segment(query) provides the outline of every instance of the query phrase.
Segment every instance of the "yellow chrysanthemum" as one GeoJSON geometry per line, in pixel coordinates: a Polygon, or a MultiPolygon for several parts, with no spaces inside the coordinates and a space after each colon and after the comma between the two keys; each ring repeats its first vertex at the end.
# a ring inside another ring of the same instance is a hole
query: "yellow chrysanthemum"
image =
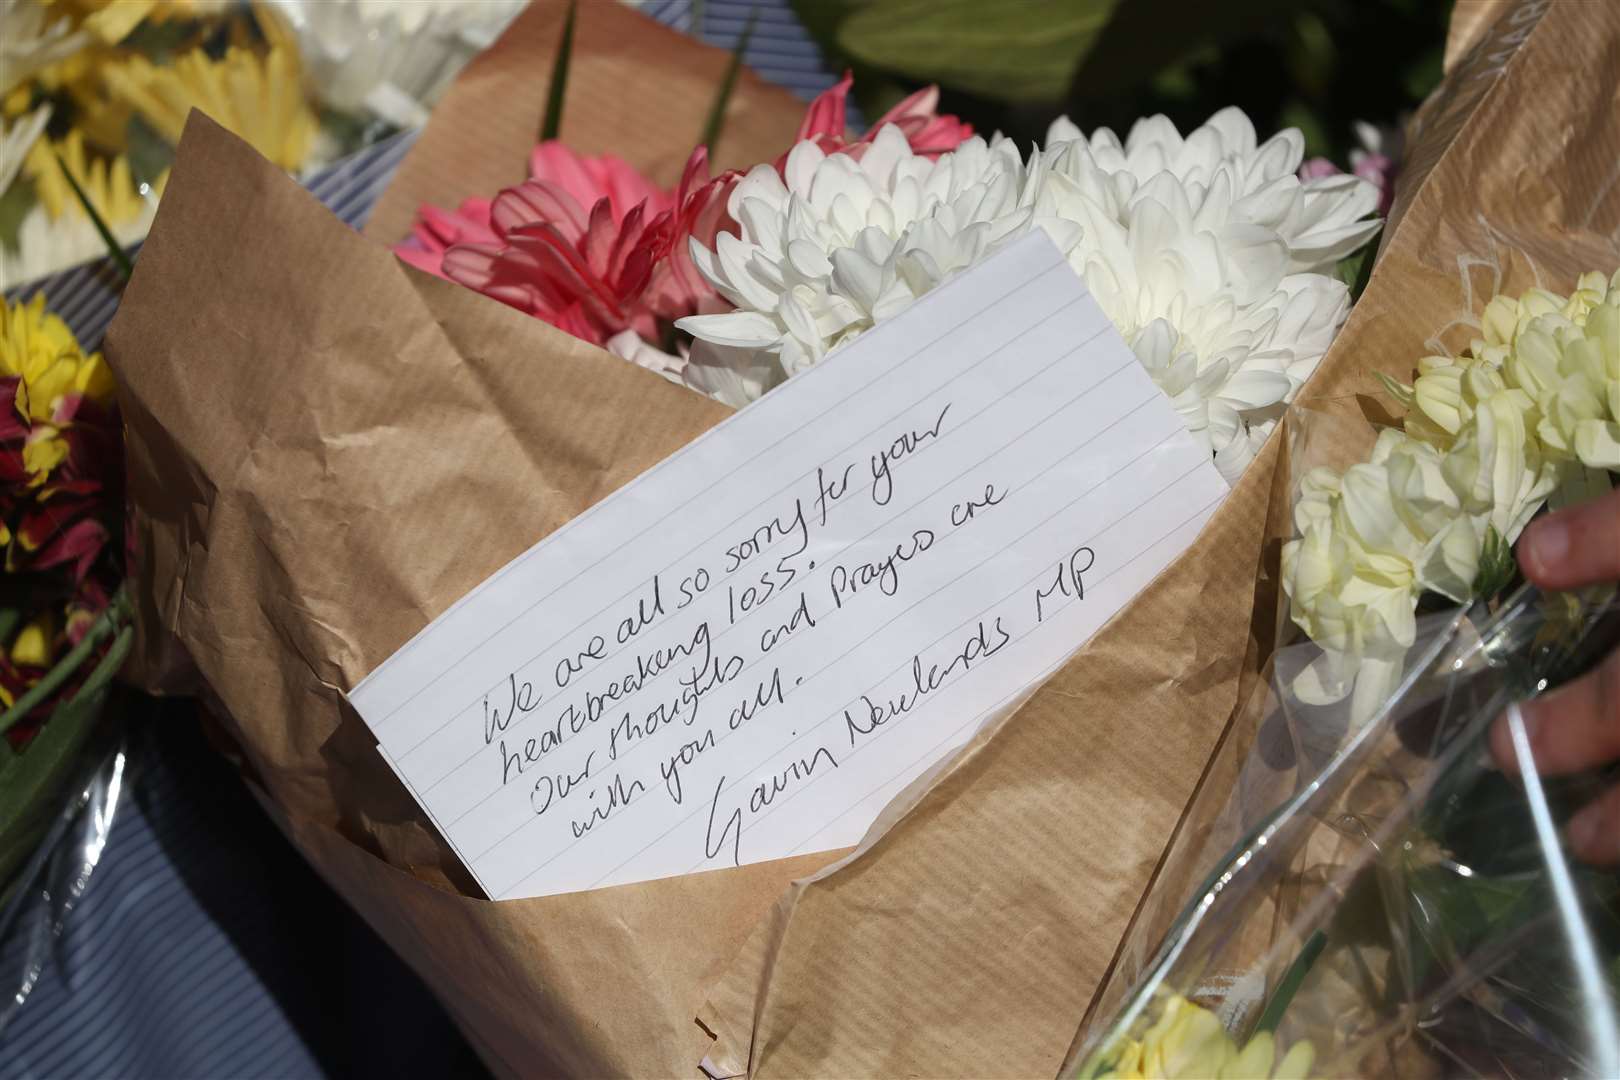
{"type": "MultiPolygon", "coordinates": [[[[147,208],[146,197],[156,195],[157,191],[142,192],[134,182],[127,157],[122,155],[109,159],[87,153],[83,134],[75,128],[59,141],[41,139],[35,142],[24,163],[24,171],[34,182],[37,197],[52,220],[60,220],[67,214],[84,216],[83,208],[57,162],[58,156],[106,223],[112,226],[120,226],[139,219],[147,208]]],[[[163,187],[161,178],[156,188],[163,187]]]]}
{"type": "Polygon", "coordinates": [[[310,152],[318,122],[305,97],[296,52],[277,43],[261,55],[248,48],[233,46],[217,61],[199,48],[177,57],[171,65],[159,67],[136,55],[103,71],[104,84],[113,100],[127,103],[160,134],[177,143],[190,108],[198,108],[254,146],[263,155],[289,171],[301,167],[310,152]]]}
{"type": "Polygon", "coordinates": [[[1139,1041],[1127,1040],[1113,1064],[1095,1075],[1103,1080],[1295,1080],[1308,1076],[1315,1054],[1309,1041],[1298,1041],[1278,1060],[1274,1037],[1268,1032],[1257,1033],[1240,1051],[1214,1013],[1177,995],[1166,999],[1163,1013],[1139,1041]]]}
{"type": "Polygon", "coordinates": [[[116,387],[112,376],[100,352],[86,355],[71,331],[59,317],[46,311],[44,294],[36,294],[31,301],[0,306],[0,375],[18,377],[14,408],[30,422],[31,430],[23,451],[24,464],[37,483],[43,483],[51,470],[65,457],[68,448],[57,427],[60,405],[69,394],[79,394],[98,403],[111,397],[116,387]]]}

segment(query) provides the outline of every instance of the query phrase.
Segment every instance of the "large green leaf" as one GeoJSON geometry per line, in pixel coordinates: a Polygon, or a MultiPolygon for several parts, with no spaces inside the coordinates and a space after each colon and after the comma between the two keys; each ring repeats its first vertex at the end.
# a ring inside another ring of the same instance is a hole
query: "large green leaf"
{"type": "Polygon", "coordinates": [[[1066,93],[1084,56],[1108,22],[1118,0],[877,0],[849,11],[837,28],[839,48],[860,61],[926,82],[937,82],[999,101],[1057,101],[1066,93]]]}

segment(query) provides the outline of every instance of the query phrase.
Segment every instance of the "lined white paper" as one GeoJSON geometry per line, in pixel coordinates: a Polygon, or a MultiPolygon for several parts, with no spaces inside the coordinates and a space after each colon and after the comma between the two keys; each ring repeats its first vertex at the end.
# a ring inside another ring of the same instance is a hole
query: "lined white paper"
{"type": "Polygon", "coordinates": [[[851,845],[888,800],[1004,703],[1053,670],[1190,542],[1228,488],[1053,244],[1039,233],[1015,243],[709,432],[515,559],[442,615],[353,689],[350,700],[378,737],[381,751],[492,899],[532,897],[640,881],[851,845]]]}

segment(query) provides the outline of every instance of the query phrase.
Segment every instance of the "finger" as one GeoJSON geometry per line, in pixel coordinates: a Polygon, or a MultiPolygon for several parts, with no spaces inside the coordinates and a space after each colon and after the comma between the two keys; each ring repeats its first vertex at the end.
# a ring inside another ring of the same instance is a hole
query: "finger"
{"type": "Polygon", "coordinates": [[[1568,824],[1567,833],[1570,846],[1576,857],[1586,862],[1602,866],[1620,864],[1620,785],[1610,789],[1575,815],[1568,824]]]}
{"type": "MultiPolygon", "coordinates": [[[[1538,771],[1552,776],[1574,772],[1620,758],[1620,650],[1615,651],[1596,668],[1580,678],[1538,698],[1520,705],[1532,758],[1538,771]]],[[[1496,720],[1490,735],[1491,751],[1497,763],[1505,772],[1520,772],[1505,716],[1496,720]]]]}
{"type": "Polygon", "coordinates": [[[1524,533],[1518,545],[1519,562],[1527,577],[1540,588],[1567,589],[1620,580],[1620,488],[1597,499],[1549,514],[1533,522],[1524,533]]]}

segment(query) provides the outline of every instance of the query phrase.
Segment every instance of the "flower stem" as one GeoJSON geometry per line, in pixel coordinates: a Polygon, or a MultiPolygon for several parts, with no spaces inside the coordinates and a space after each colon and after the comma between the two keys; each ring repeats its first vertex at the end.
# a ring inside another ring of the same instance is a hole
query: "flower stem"
{"type": "Polygon", "coordinates": [[[573,44],[576,12],[576,0],[570,0],[549,83],[546,104],[539,141],[544,142],[557,139],[559,131],[573,44]]]}
{"type": "Polygon", "coordinates": [[[751,9],[746,23],[734,47],[727,67],[708,115],[700,141],[700,145],[707,146],[712,159],[715,146],[723,129],[726,111],[735,88],[746,50],[753,34],[758,16],[758,7],[751,9]]]}
{"type": "Polygon", "coordinates": [[[106,246],[109,256],[125,281],[129,280],[133,273],[132,261],[113,235],[110,229],[59,154],[55,157],[62,174],[72,189],[79,202],[106,246]]]}
{"type": "Polygon", "coordinates": [[[1284,975],[1266,1006],[1255,1028],[1255,1032],[1274,1032],[1280,1022],[1285,1011],[1317,959],[1325,948],[1328,940],[1325,931],[1317,930],[1306,942],[1301,951],[1284,975]]]}

